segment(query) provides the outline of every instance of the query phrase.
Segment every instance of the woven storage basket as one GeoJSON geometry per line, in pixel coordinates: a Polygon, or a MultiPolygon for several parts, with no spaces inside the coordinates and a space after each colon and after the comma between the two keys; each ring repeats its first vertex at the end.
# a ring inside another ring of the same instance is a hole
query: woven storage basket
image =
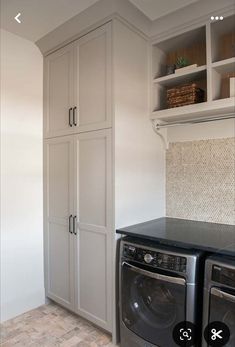
{"type": "Polygon", "coordinates": [[[167,104],[168,108],[170,108],[188,105],[197,103],[205,101],[204,100],[204,91],[201,89],[197,87],[196,83],[190,83],[192,84],[187,84],[177,87],[171,88],[167,90],[167,104]]]}

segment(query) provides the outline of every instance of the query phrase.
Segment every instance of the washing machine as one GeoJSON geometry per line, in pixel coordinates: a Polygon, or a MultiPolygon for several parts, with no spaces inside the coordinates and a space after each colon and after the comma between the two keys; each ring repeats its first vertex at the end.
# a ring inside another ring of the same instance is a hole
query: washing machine
{"type": "Polygon", "coordinates": [[[201,325],[201,320],[202,312],[200,312],[203,287],[203,277],[202,262],[203,254],[197,251],[193,252],[183,249],[141,242],[129,238],[125,238],[121,241],[120,250],[119,292],[120,304],[120,327],[121,347],[172,347],[179,346],[174,342],[173,335],[174,327],[181,322],[188,321],[195,324],[201,325]]]}
{"type": "MultiPolygon", "coordinates": [[[[235,347],[235,257],[230,257],[214,256],[206,260],[205,267],[204,297],[203,312],[203,331],[205,332],[206,327],[213,322],[222,322],[227,326],[230,332],[230,336],[229,340],[226,344],[226,347],[235,347]]],[[[203,335],[203,347],[209,346],[203,335]]]]}

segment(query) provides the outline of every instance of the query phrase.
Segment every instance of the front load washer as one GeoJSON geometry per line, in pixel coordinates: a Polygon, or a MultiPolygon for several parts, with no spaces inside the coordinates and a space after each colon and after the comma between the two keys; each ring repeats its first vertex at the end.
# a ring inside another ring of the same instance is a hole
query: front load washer
{"type": "Polygon", "coordinates": [[[188,251],[184,249],[163,246],[158,244],[148,244],[128,238],[124,238],[121,242],[120,249],[120,270],[119,274],[120,278],[119,284],[120,298],[120,334],[122,347],[151,347],[155,346],[164,347],[173,347],[177,346],[173,339],[172,333],[176,324],[185,321],[189,321],[193,323],[200,323],[200,317],[202,313],[198,311],[202,305],[196,303],[203,296],[198,294],[201,286],[199,273],[202,253],[188,251]]]}
{"type": "MultiPolygon", "coordinates": [[[[205,278],[204,293],[203,316],[203,322],[204,332],[209,323],[216,322],[221,322],[226,324],[230,331],[230,338],[225,347],[235,347],[235,260],[234,258],[214,256],[207,259],[205,265],[205,278]]],[[[209,346],[203,335],[203,347],[209,346]]]]}

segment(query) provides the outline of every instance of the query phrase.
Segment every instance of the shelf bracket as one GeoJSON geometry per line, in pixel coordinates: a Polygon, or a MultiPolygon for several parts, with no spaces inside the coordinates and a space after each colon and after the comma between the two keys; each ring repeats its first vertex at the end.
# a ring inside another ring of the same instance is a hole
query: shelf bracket
{"type": "Polygon", "coordinates": [[[163,133],[161,133],[161,127],[160,129],[159,125],[156,120],[151,120],[153,129],[155,133],[159,136],[163,144],[165,150],[168,150],[169,148],[169,143],[166,137],[166,134],[165,137],[163,133]]]}

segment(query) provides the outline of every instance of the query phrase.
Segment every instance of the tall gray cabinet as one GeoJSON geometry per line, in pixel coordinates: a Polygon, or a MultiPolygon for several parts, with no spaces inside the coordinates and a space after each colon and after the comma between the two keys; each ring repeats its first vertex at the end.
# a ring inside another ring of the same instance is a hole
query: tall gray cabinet
{"type": "Polygon", "coordinates": [[[117,19],[112,20],[46,56],[44,66],[44,204],[45,256],[45,276],[46,296],[110,332],[115,333],[116,302],[115,291],[115,251],[116,243],[115,228],[144,221],[158,217],[163,211],[155,209],[163,199],[163,193],[157,188],[156,177],[163,182],[163,152],[156,147],[158,140],[152,131],[148,116],[148,40],[133,28],[117,19]]]}
{"type": "Polygon", "coordinates": [[[111,100],[110,96],[111,86],[111,24],[108,23],[45,58],[45,111],[44,115],[45,157],[45,243],[46,269],[46,290],[49,297],[69,309],[78,313],[107,330],[111,330],[111,264],[110,260],[112,220],[111,170],[111,100]]]}

